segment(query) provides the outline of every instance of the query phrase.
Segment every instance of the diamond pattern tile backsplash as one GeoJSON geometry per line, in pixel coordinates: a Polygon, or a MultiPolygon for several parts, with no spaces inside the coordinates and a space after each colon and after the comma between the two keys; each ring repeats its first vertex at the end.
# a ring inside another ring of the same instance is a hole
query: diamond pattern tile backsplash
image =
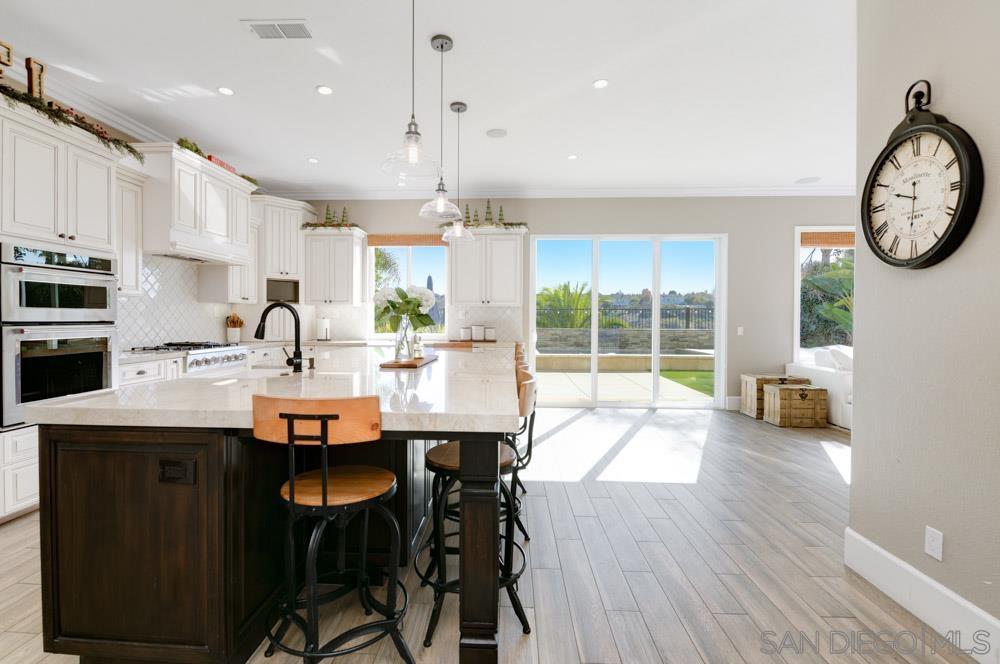
{"type": "Polygon", "coordinates": [[[229,305],[218,303],[203,303],[198,301],[198,264],[184,260],[148,255],[143,257],[144,263],[140,296],[119,296],[118,327],[121,349],[126,350],[134,346],[153,345],[170,341],[225,341],[224,319],[229,312],[229,305]]]}

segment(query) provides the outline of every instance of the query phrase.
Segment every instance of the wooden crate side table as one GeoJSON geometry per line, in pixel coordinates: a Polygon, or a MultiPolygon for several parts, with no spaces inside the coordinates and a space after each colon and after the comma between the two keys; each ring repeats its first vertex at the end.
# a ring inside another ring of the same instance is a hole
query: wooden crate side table
{"type": "Polygon", "coordinates": [[[740,412],[756,419],[763,419],[764,403],[764,386],[768,384],[809,384],[809,379],[791,376],[756,374],[741,374],[741,405],[740,412]]]}
{"type": "Polygon", "coordinates": [[[764,386],[764,421],[780,427],[827,427],[827,389],[810,385],[768,384],[764,386]]]}

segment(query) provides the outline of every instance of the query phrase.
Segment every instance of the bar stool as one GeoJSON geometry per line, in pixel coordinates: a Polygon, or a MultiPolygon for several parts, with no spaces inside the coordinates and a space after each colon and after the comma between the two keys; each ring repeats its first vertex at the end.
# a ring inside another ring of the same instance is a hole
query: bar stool
{"type": "MultiPolygon", "coordinates": [[[[518,490],[524,493],[528,492],[519,477],[520,472],[528,467],[532,458],[533,446],[533,432],[537,399],[537,384],[534,375],[529,372],[525,371],[518,375],[519,414],[524,420],[519,431],[513,434],[508,435],[506,443],[515,455],[514,466],[511,473],[511,483],[510,490],[515,504],[519,505],[518,490]],[[526,439],[526,444],[522,447],[520,443],[526,439]]],[[[530,541],[530,537],[520,517],[520,508],[515,514],[514,523],[526,541],[530,541]]]]}
{"type": "Polygon", "coordinates": [[[397,492],[396,477],[391,471],[373,466],[331,466],[329,447],[333,446],[378,441],[382,435],[378,396],[343,399],[283,398],[253,395],[254,435],[258,440],[288,445],[289,479],[280,489],[280,497],[288,510],[285,558],[285,599],[278,604],[281,622],[277,632],[266,631],[270,644],[265,654],[270,657],[276,649],[302,659],[307,663],[356,652],[388,636],[392,639],[401,658],[411,664],[414,660],[398,626],[407,609],[407,590],[398,577],[398,561],[401,536],[397,519],[383,504],[397,492]],[[331,523],[343,534],[349,522],[360,516],[362,520],[362,537],[359,567],[353,570],[345,569],[343,536],[339,540],[338,573],[354,576],[354,582],[320,595],[317,560],[324,533],[331,523]],[[346,630],[320,646],[319,639],[319,606],[356,590],[367,616],[377,610],[381,618],[346,630]],[[370,513],[375,513],[387,524],[391,536],[386,603],[380,603],[371,593],[367,571],[367,544],[370,513]],[[296,576],[295,541],[295,524],[302,519],[315,519],[306,554],[304,587],[305,598],[301,600],[296,576]],[[295,456],[296,448],[320,446],[321,469],[296,474],[295,456]],[[282,642],[293,623],[303,633],[305,644],[301,651],[282,642]],[[344,645],[367,635],[374,635],[355,645],[344,645]],[[397,606],[397,590],[402,592],[401,606],[397,606]],[[306,609],[305,619],[297,610],[306,609]]]}
{"type": "MultiPolygon", "coordinates": [[[[447,501],[458,481],[460,457],[460,442],[451,441],[429,449],[425,455],[425,467],[434,473],[432,488],[432,531],[428,540],[422,547],[418,555],[429,549],[430,557],[427,567],[422,571],[415,563],[415,571],[423,585],[430,585],[434,591],[434,603],[423,645],[430,648],[446,594],[460,591],[459,578],[448,578],[447,555],[460,553],[458,546],[449,546],[446,541],[459,535],[458,531],[445,533],[446,522],[458,523],[459,519],[458,504],[447,501]]],[[[528,634],[531,628],[517,592],[517,583],[526,568],[526,560],[523,548],[514,541],[514,528],[520,506],[502,479],[499,483],[501,520],[505,527],[498,583],[500,589],[506,589],[513,608],[522,626],[523,633],[528,634]],[[519,554],[521,563],[515,572],[513,565],[515,550],[519,554]]],[[[499,441],[498,450],[500,476],[509,475],[516,471],[516,452],[507,444],[499,441]]]]}

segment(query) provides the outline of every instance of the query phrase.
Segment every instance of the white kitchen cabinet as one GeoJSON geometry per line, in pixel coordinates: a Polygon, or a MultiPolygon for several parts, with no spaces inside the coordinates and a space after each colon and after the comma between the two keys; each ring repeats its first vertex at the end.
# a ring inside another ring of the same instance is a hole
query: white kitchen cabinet
{"type": "Polygon", "coordinates": [[[115,174],[116,157],[105,147],[79,129],[54,126],[33,112],[19,106],[13,109],[0,106],[0,143],[2,150],[0,171],[0,234],[42,241],[60,248],[85,249],[97,255],[111,255],[114,250],[116,225],[115,174]]]}
{"type": "Polygon", "coordinates": [[[184,360],[181,358],[172,358],[164,361],[165,368],[164,376],[165,380],[171,380],[181,378],[184,372],[184,360]]]}
{"type": "Polygon", "coordinates": [[[116,207],[115,200],[116,168],[115,161],[69,145],[68,152],[67,238],[71,245],[107,252],[113,251],[115,236],[115,219],[116,207]]]}
{"type": "Polygon", "coordinates": [[[449,297],[451,305],[513,307],[522,305],[523,231],[476,229],[476,241],[452,243],[449,247],[450,287],[449,297]]]}
{"type": "Polygon", "coordinates": [[[237,304],[256,304],[258,299],[259,261],[259,248],[258,244],[259,226],[254,223],[249,226],[249,259],[246,265],[223,266],[219,265],[202,265],[199,269],[199,300],[205,302],[223,302],[237,304]]]}
{"type": "Polygon", "coordinates": [[[249,259],[249,205],[247,199],[255,185],[193,153],[170,143],[145,143],[134,145],[146,158],[141,170],[148,177],[143,194],[143,245],[145,253],[180,257],[227,265],[244,265],[249,259]]]}
{"type": "Polygon", "coordinates": [[[304,219],[315,219],[315,211],[306,203],[263,195],[252,195],[251,200],[251,218],[263,219],[262,242],[261,253],[264,279],[302,280],[304,272],[304,247],[302,226],[304,219]]]}
{"type": "Polygon", "coordinates": [[[5,432],[0,435],[2,450],[0,450],[0,521],[37,506],[39,495],[38,426],[31,426],[5,432]]]}
{"type": "Polygon", "coordinates": [[[306,231],[305,302],[312,304],[358,304],[365,300],[365,265],[367,258],[367,235],[359,229],[306,231]]]}
{"type": "Polygon", "coordinates": [[[3,118],[2,213],[0,220],[0,230],[5,234],[42,240],[63,242],[66,235],[64,231],[65,207],[65,182],[64,178],[66,146],[59,138],[11,119],[3,118]]]}
{"type": "Polygon", "coordinates": [[[117,230],[115,247],[118,264],[118,291],[125,295],[141,294],[143,261],[142,254],[142,184],[145,179],[140,173],[120,167],[117,174],[117,191],[116,195],[117,213],[117,230]]]}
{"type": "Polygon", "coordinates": [[[208,174],[202,176],[202,216],[204,225],[203,230],[204,234],[224,239],[229,239],[231,218],[231,203],[230,188],[222,181],[208,174]]]}

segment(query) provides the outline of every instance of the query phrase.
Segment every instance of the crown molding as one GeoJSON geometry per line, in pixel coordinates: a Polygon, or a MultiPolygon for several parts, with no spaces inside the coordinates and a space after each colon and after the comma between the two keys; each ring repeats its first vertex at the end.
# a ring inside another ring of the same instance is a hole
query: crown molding
{"type": "MultiPolygon", "coordinates": [[[[855,186],[833,186],[813,187],[681,187],[637,188],[539,188],[483,189],[462,192],[465,199],[496,198],[514,199],[569,198],[674,198],[755,197],[855,197],[855,186]]],[[[397,189],[374,190],[329,190],[267,191],[271,195],[299,200],[421,200],[432,197],[429,188],[425,197],[415,196],[413,191],[401,191],[397,189]]]]}
{"type": "MultiPolygon", "coordinates": [[[[145,142],[169,142],[170,138],[133,118],[109,106],[97,98],[56,77],[51,74],[59,69],[51,67],[46,71],[45,84],[46,96],[58,101],[62,105],[71,107],[105,126],[110,127],[138,141],[145,142]]],[[[15,65],[4,69],[4,76],[26,85],[27,77],[23,58],[15,57],[15,65]]]]}

